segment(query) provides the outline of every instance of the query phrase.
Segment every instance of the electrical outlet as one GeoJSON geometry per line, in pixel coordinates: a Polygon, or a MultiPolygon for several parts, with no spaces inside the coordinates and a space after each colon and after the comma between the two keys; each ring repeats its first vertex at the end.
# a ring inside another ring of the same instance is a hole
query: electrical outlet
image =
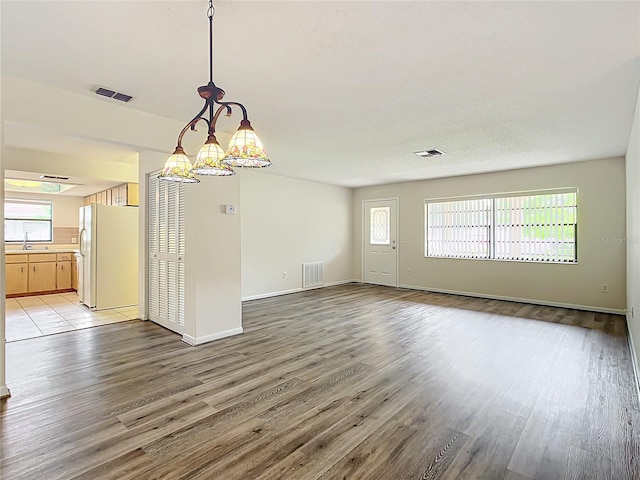
{"type": "Polygon", "coordinates": [[[602,290],[601,288],[602,293],[608,293],[608,285],[606,284],[602,284],[602,290]]]}
{"type": "Polygon", "coordinates": [[[71,243],[74,244],[78,243],[77,242],[77,238],[75,237],[74,237],[71,239],[71,243]]]}
{"type": "Polygon", "coordinates": [[[283,272],[282,275],[282,279],[286,279],[287,277],[287,272],[283,272]]]}
{"type": "Polygon", "coordinates": [[[412,274],[412,270],[411,268],[407,268],[407,274],[411,275],[412,274]]]}

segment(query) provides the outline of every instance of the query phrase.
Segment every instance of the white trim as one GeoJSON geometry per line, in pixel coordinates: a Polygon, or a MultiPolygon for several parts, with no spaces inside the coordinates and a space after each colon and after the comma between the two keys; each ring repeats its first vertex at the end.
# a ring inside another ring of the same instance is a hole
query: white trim
{"type": "Polygon", "coordinates": [[[182,340],[186,343],[192,346],[200,345],[206,343],[216,340],[232,336],[238,335],[243,333],[243,328],[241,327],[236,328],[211,334],[196,338],[186,334],[183,334],[182,340]]]}
{"type": "Polygon", "coordinates": [[[11,396],[9,389],[5,386],[0,386],[0,399],[7,398],[11,396]]]}
{"type": "Polygon", "coordinates": [[[264,293],[255,295],[247,296],[241,298],[242,301],[248,301],[267,298],[305,291],[346,284],[353,283],[360,283],[360,280],[351,279],[345,280],[323,284],[323,285],[314,287],[306,288],[298,288],[281,291],[264,293]]]}
{"type": "Polygon", "coordinates": [[[636,390],[638,397],[640,403],[640,369],[637,362],[636,352],[629,323],[630,323],[628,315],[626,318],[627,322],[628,338],[628,343],[630,351],[632,362],[632,366],[634,375],[636,390]]]}
{"type": "Polygon", "coordinates": [[[406,285],[402,284],[398,288],[405,288],[415,290],[458,295],[480,298],[502,300],[530,304],[566,308],[612,314],[625,315],[627,309],[616,309],[594,306],[570,304],[558,302],[551,302],[535,299],[530,299],[497,295],[475,293],[444,289],[406,285]]]}

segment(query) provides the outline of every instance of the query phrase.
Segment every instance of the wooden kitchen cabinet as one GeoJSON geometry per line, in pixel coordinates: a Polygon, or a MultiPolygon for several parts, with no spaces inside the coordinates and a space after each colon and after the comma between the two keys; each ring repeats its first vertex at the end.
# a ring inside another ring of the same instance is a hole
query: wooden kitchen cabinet
{"type": "Polygon", "coordinates": [[[6,274],[6,295],[16,295],[26,293],[28,292],[28,263],[7,263],[5,268],[6,274]]]}
{"type": "Polygon", "coordinates": [[[74,262],[75,256],[72,252],[56,253],[5,254],[6,295],[12,297],[24,295],[58,291],[69,291],[73,288],[77,288],[77,276],[74,281],[73,269],[78,267],[74,262]]]}
{"type": "Polygon", "coordinates": [[[139,206],[139,184],[135,183],[127,183],[127,206],[139,206]]]}
{"type": "Polygon", "coordinates": [[[139,185],[135,183],[127,183],[117,187],[117,205],[122,206],[139,206],[139,185]]]}
{"type": "Polygon", "coordinates": [[[117,201],[118,205],[125,206],[127,205],[127,184],[123,184],[118,187],[118,194],[117,201]]]}
{"type": "Polygon", "coordinates": [[[72,275],[73,271],[72,264],[72,258],[76,257],[70,252],[56,254],[57,267],[56,280],[56,290],[68,290],[72,288],[72,275]]]}
{"type": "Polygon", "coordinates": [[[139,206],[139,184],[135,183],[126,183],[84,198],[85,205],[94,204],[93,203],[116,206],[139,206]]]}
{"type": "Polygon", "coordinates": [[[77,256],[73,254],[72,258],[71,271],[71,288],[77,291],[78,289],[78,267],[77,256]]]}
{"type": "MultiPolygon", "coordinates": [[[[35,292],[52,291],[56,290],[56,280],[57,274],[56,261],[43,262],[29,263],[28,286],[28,292],[35,292]]],[[[34,255],[30,255],[31,258],[34,255]]]]}
{"type": "Polygon", "coordinates": [[[56,281],[56,290],[66,290],[71,289],[72,283],[72,261],[64,261],[62,262],[57,262],[56,281]]]}

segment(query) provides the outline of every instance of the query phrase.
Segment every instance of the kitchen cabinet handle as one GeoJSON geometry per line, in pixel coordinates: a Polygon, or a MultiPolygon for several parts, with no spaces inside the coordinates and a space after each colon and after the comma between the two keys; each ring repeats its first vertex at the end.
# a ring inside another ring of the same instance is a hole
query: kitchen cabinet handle
{"type": "Polygon", "coordinates": [[[24,273],[24,267],[21,267],[21,273],[24,273]]]}

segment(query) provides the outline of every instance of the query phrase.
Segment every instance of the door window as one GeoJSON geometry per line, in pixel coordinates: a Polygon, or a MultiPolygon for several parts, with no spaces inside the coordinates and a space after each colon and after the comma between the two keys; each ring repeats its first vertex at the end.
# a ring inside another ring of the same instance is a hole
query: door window
{"type": "Polygon", "coordinates": [[[375,245],[390,245],[390,207],[386,206],[384,207],[372,207],[370,210],[370,244],[375,245]]]}

